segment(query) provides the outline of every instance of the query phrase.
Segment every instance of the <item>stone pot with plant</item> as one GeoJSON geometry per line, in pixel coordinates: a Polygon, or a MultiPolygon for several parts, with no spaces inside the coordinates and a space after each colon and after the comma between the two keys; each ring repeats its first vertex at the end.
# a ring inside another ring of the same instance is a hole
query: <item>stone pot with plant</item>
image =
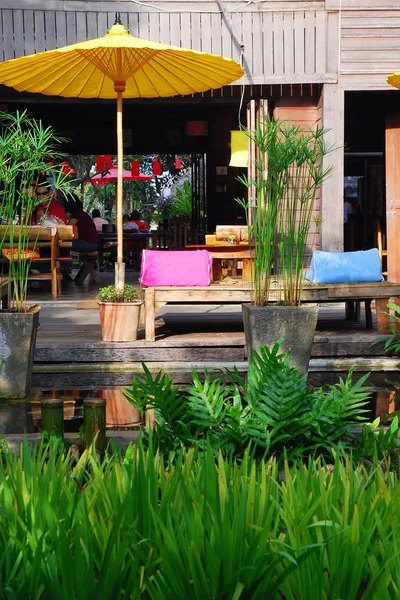
{"type": "Polygon", "coordinates": [[[131,285],[125,284],[123,289],[116,288],[115,284],[100,289],[97,296],[98,301],[103,341],[116,342],[129,342],[137,340],[140,316],[140,311],[143,304],[143,292],[131,285]]]}
{"type": "Polygon", "coordinates": [[[248,215],[249,234],[252,262],[252,304],[242,306],[247,350],[249,354],[263,345],[271,347],[279,340],[283,339],[282,348],[291,352],[291,365],[307,372],[319,309],[314,305],[302,305],[301,301],[305,272],[309,265],[320,220],[315,210],[317,193],[323,180],[329,176],[333,167],[324,165],[324,159],[334,149],[327,146],[324,140],[325,130],[320,128],[306,130],[298,125],[267,119],[257,122],[255,130],[247,132],[256,149],[254,177],[239,176],[239,180],[250,190],[248,201],[237,199],[248,215]]]}
{"type": "Polygon", "coordinates": [[[28,282],[33,258],[37,257],[40,229],[34,221],[35,209],[43,201],[35,196],[34,187],[38,177],[50,179],[55,189],[68,193],[70,185],[59,164],[62,155],[58,150],[63,139],[56,136],[53,129],[30,117],[26,111],[17,113],[0,112],[0,279],[8,281],[8,306],[6,310],[0,310],[0,398],[17,398],[26,397],[31,387],[31,381],[33,360],[40,305],[28,306],[27,301],[28,282]]]}

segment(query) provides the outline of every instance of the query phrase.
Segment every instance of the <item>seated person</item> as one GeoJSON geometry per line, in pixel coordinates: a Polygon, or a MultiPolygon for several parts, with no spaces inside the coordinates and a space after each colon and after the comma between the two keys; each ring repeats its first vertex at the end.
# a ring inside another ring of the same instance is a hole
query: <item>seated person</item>
{"type": "Polygon", "coordinates": [[[138,230],[142,231],[143,230],[147,231],[147,229],[148,229],[146,225],[141,219],[140,213],[136,210],[133,210],[131,214],[127,223],[127,225],[130,224],[135,224],[138,226],[138,230]]]}
{"type": "Polygon", "coordinates": [[[83,253],[88,252],[94,252],[99,250],[99,239],[95,224],[93,220],[83,209],[83,203],[75,196],[67,202],[66,211],[71,214],[68,224],[73,225],[77,225],[79,239],[74,239],[72,242],[72,251],[83,253]]]}
{"type": "Polygon", "coordinates": [[[101,232],[102,230],[102,225],[104,224],[108,224],[108,221],[102,218],[101,217],[99,209],[94,209],[92,212],[92,218],[95,224],[97,232],[101,232]]]}
{"type": "Polygon", "coordinates": [[[131,221],[131,219],[129,215],[123,215],[123,229],[127,231],[134,232],[134,233],[139,231],[139,226],[133,221],[131,221]]]}
{"type": "Polygon", "coordinates": [[[36,196],[40,202],[36,207],[33,221],[38,224],[42,221],[43,217],[53,217],[61,223],[67,224],[67,219],[65,210],[63,205],[56,201],[49,182],[44,181],[38,183],[35,190],[36,196]]]}

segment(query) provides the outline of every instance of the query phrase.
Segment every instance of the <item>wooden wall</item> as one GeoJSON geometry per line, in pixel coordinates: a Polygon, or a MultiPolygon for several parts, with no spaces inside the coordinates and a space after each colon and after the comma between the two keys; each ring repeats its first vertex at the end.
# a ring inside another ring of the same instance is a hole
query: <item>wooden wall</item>
{"type": "Polygon", "coordinates": [[[328,53],[327,44],[331,35],[335,36],[334,16],[325,12],[323,2],[296,0],[287,2],[273,1],[247,5],[236,0],[224,3],[230,8],[227,15],[222,14],[216,2],[202,1],[191,2],[189,12],[187,2],[180,1],[170,2],[160,0],[154,5],[163,9],[152,8],[151,3],[142,5],[131,2],[54,0],[0,0],[0,61],[50,49],[104,35],[113,22],[115,11],[121,11],[122,20],[132,34],[141,38],[218,54],[240,60],[240,45],[244,44],[245,83],[255,84],[268,83],[317,83],[336,80],[337,58],[335,54],[339,44],[333,43],[328,53]]]}
{"type": "Polygon", "coordinates": [[[387,76],[395,71],[400,70],[400,0],[326,0],[326,10],[338,13],[340,28],[340,84],[343,89],[350,90],[374,90],[391,89],[386,82],[387,76]]]}

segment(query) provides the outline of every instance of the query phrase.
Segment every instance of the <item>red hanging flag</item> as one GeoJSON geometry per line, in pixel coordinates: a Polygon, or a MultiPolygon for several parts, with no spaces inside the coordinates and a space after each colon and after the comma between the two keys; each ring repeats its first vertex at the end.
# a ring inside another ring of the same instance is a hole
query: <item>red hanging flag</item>
{"type": "Polygon", "coordinates": [[[110,155],[104,155],[100,156],[96,156],[96,172],[101,172],[106,170],[112,167],[112,156],[110,155]]]}
{"type": "Polygon", "coordinates": [[[131,167],[131,172],[132,176],[139,176],[140,174],[140,162],[136,160],[132,160],[131,167]]]}
{"type": "Polygon", "coordinates": [[[153,159],[153,175],[156,176],[160,176],[162,173],[162,166],[159,160],[157,159],[153,159]]]}
{"type": "Polygon", "coordinates": [[[60,165],[62,168],[62,174],[64,175],[68,175],[71,171],[71,170],[69,166],[68,162],[64,161],[65,162],[61,162],[60,165]]]}

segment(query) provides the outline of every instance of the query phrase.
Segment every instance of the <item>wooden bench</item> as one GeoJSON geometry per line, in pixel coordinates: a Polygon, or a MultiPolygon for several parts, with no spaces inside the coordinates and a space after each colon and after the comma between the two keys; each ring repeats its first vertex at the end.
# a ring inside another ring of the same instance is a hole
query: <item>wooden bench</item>
{"type": "MultiPolygon", "coordinates": [[[[44,270],[39,273],[30,273],[28,277],[28,281],[51,281],[52,298],[56,298],[61,292],[61,283],[63,276],[60,270],[60,264],[65,262],[70,263],[72,260],[70,254],[62,256],[60,252],[61,248],[71,248],[74,235],[73,227],[69,225],[61,225],[56,227],[36,226],[29,227],[29,240],[27,244],[27,248],[32,249],[39,249],[39,253],[44,248],[44,253],[48,253],[48,256],[42,256],[32,259],[31,265],[34,270],[36,265],[42,265],[44,270]]],[[[11,245],[15,248],[15,243],[20,234],[20,226],[13,226],[14,241],[11,245]]],[[[10,243],[6,240],[4,243],[4,248],[10,248],[10,243]]],[[[8,263],[6,259],[0,258],[1,262],[8,263]]],[[[2,234],[1,230],[4,226],[0,226],[0,238],[2,234]]],[[[24,240],[26,235],[24,232],[24,240]]]]}
{"type": "MultiPolygon", "coordinates": [[[[389,333],[390,318],[387,314],[387,303],[390,298],[400,298],[400,284],[385,282],[378,283],[305,285],[302,298],[304,302],[318,303],[331,302],[365,302],[366,310],[366,326],[372,329],[371,301],[375,298],[378,333],[383,334],[389,333]]],[[[145,340],[150,341],[155,341],[155,316],[157,311],[167,303],[233,303],[238,304],[251,302],[251,286],[236,287],[213,284],[209,286],[188,287],[158,286],[145,288],[145,340]]]]}

